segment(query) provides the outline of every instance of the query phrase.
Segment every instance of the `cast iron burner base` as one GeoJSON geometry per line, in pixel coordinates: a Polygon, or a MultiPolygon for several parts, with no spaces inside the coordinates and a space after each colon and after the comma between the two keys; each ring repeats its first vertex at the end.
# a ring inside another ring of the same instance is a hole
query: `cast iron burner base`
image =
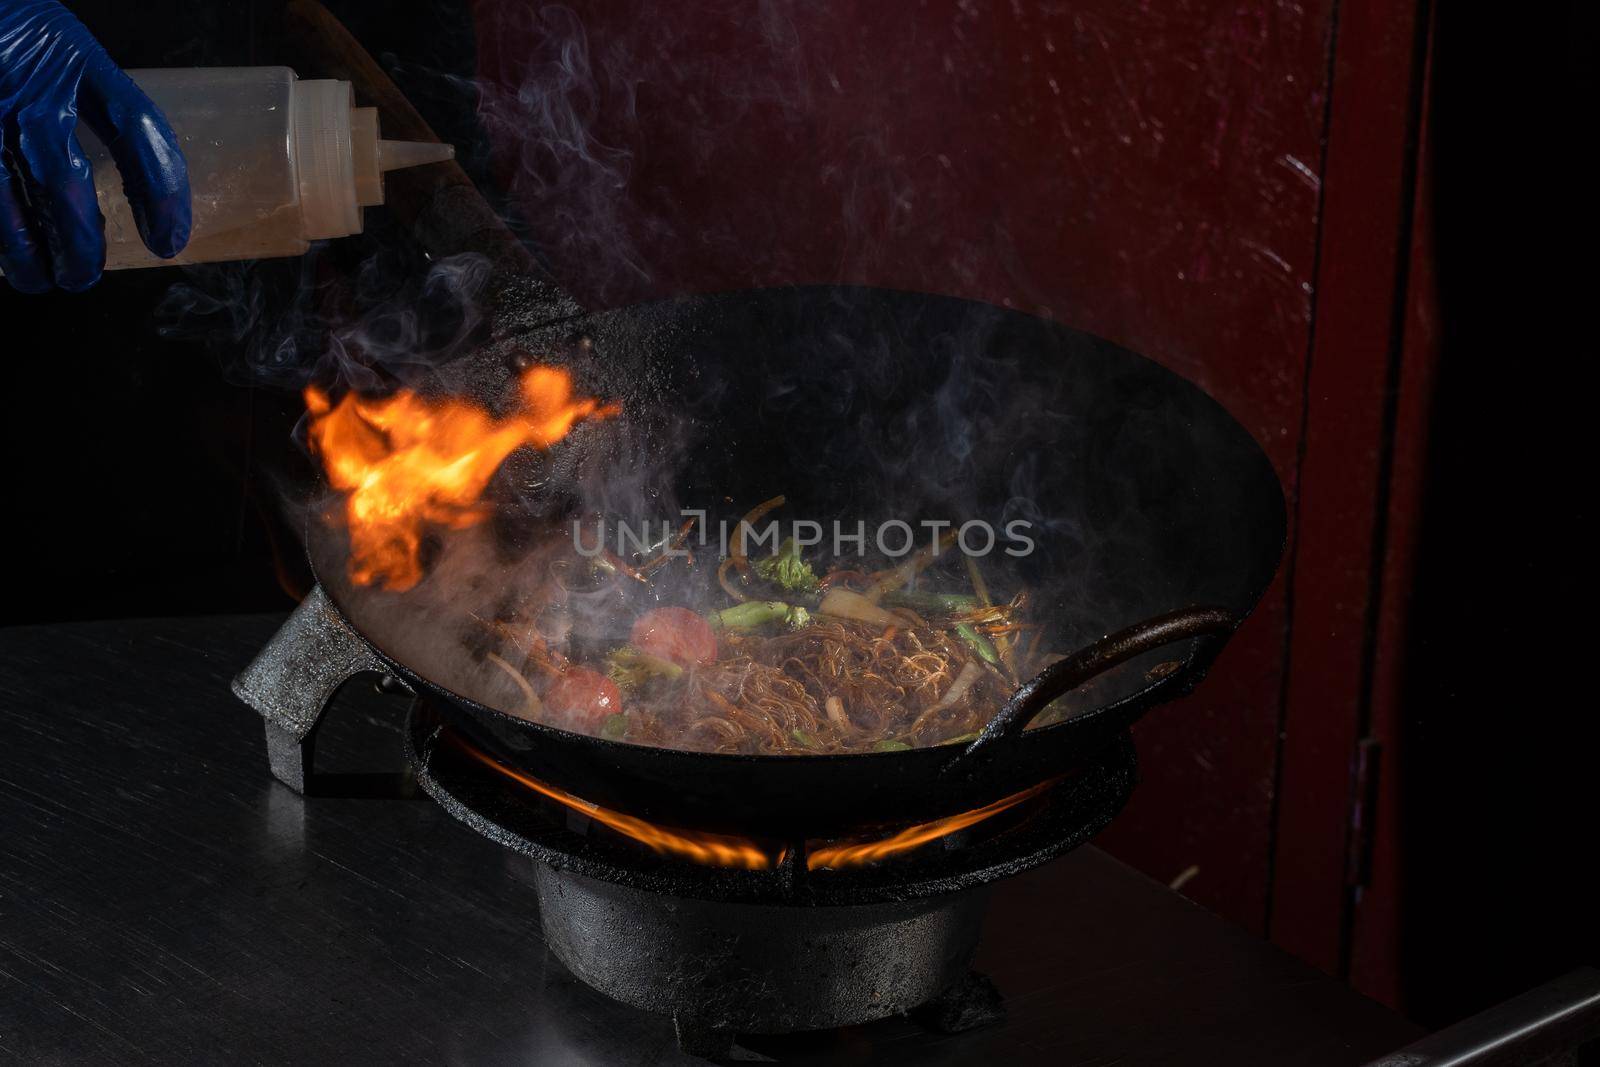
{"type": "Polygon", "coordinates": [[[577,978],[618,1001],[672,1017],[680,1035],[771,1034],[845,1026],[912,1011],[962,982],[975,955],[988,888],[908,901],[839,908],[744,904],[670,897],[592,878],[537,863],[535,878],[546,944],[577,978]]]}
{"type": "Polygon", "coordinates": [[[991,882],[1050,860],[1086,841],[1118,812],[1132,788],[1135,772],[1131,740],[1125,736],[1046,793],[1015,823],[968,841],[933,842],[911,853],[857,868],[808,870],[797,847],[775,868],[757,871],[707,867],[598,837],[442,741],[448,728],[422,698],[412,704],[408,735],[418,784],[447,811],[490,839],[534,858],[534,880],[546,944],[578,979],[616,1000],[672,1018],[684,1051],[714,1058],[728,1054],[735,1033],[768,1034],[834,1028],[905,1013],[928,1028],[955,1033],[999,1019],[1004,1012],[994,985],[971,971],[991,882]]]}
{"type": "MultiPolygon", "coordinates": [[[[999,991],[988,977],[975,971],[968,971],[959,981],[927,1002],[906,1013],[917,1024],[930,1032],[949,1035],[965,1032],[1002,1021],[1005,1016],[1004,1003],[999,991]]],[[[722,1060],[731,1057],[735,1047],[737,1031],[704,1027],[700,1022],[675,1015],[673,1023],[680,1050],[687,1054],[713,1060],[722,1060]]]]}

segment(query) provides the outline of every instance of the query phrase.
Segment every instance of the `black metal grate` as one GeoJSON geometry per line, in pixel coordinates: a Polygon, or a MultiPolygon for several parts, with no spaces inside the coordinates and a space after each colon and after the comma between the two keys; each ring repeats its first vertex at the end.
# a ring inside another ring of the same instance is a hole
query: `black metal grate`
{"type": "Polygon", "coordinates": [[[1047,790],[970,828],[878,862],[838,868],[807,869],[804,842],[758,841],[765,852],[778,861],[763,871],[714,866],[656,852],[620,834],[591,825],[559,805],[489,769],[453,742],[448,726],[423,697],[413,703],[408,729],[409,751],[420,785],[446,810],[478,832],[514,850],[563,869],[634,888],[699,899],[804,905],[849,905],[917,899],[971,888],[1030,869],[1085,843],[1120,811],[1137,779],[1132,739],[1122,734],[1092,760],[1066,774],[1047,790]]]}

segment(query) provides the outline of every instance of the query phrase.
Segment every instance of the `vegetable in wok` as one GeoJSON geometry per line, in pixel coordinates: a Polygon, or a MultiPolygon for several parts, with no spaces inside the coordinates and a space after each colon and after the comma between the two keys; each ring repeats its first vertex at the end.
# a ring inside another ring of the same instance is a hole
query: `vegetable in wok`
{"type": "MultiPolygon", "coordinates": [[[[959,554],[948,537],[887,568],[863,571],[860,560],[809,559],[792,537],[754,560],[746,554],[743,523],[715,574],[725,602],[699,611],[677,604],[648,607],[633,618],[626,642],[580,654],[581,639],[562,650],[528,626],[516,629],[517,645],[493,656],[496,667],[515,673],[526,700],[517,713],[561,727],[637,744],[722,753],[805,754],[890,751],[970,741],[1015,689],[1023,670],[1033,671],[1047,660],[1036,653],[1042,628],[1026,620],[1027,590],[1001,603],[993,599],[976,560],[959,554]],[[511,662],[520,654],[521,672],[511,662]]],[[[666,571],[659,556],[637,567],[603,556],[593,562],[610,579],[649,584],[666,571]]],[[[782,502],[778,497],[750,512],[746,524],[782,502]]]]}

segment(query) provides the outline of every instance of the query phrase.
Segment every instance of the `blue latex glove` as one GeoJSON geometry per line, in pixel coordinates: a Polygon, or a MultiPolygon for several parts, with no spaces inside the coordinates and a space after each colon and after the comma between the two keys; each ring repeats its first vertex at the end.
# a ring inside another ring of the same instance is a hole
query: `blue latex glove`
{"type": "Polygon", "coordinates": [[[103,220],[97,204],[92,169],[75,134],[80,117],[107,146],[123,178],[123,186],[144,243],[157,256],[172,258],[187,244],[192,223],[187,169],[175,135],[158,109],[117,66],[82,23],[55,0],[0,0],[0,269],[14,289],[37,293],[56,286],[77,292],[97,282],[106,261],[103,220]]]}

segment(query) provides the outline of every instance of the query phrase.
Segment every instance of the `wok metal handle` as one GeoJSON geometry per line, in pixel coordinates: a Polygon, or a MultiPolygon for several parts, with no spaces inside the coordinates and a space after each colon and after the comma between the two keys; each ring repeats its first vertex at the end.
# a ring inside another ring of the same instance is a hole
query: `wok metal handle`
{"type": "MultiPolygon", "coordinates": [[[[971,761],[1002,740],[1020,735],[1051,702],[1113,667],[1156,648],[1195,637],[1224,637],[1237,628],[1240,620],[1233,613],[1218,607],[1196,606],[1166,613],[1113,633],[1047,667],[1036,676],[1021,686],[960,756],[960,762],[971,761]]],[[[1173,674],[1184,674],[1183,668],[1173,674]]]]}

